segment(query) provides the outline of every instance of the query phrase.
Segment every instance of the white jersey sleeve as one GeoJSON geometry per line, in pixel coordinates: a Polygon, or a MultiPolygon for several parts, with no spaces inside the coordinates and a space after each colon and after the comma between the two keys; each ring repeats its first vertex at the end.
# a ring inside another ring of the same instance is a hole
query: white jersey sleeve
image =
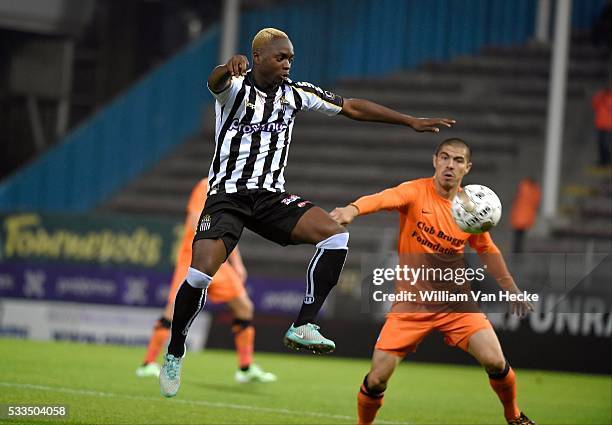
{"type": "Polygon", "coordinates": [[[214,91],[209,87],[207,82],[207,87],[210,92],[215,98],[217,102],[221,105],[225,104],[230,100],[235,98],[241,87],[245,77],[241,76],[239,77],[233,77],[230,79],[230,83],[228,87],[219,92],[214,91]]]}
{"type": "Polygon", "coordinates": [[[343,98],[329,91],[324,90],[308,82],[292,82],[291,84],[297,91],[302,101],[302,110],[311,110],[320,112],[330,116],[337,115],[342,110],[343,102],[343,98]]]}

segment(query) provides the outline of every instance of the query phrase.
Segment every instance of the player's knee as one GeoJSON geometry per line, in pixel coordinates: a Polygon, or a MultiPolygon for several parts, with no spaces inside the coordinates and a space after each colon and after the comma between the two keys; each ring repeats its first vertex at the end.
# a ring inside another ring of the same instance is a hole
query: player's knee
{"type": "Polygon", "coordinates": [[[343,226],[339,224],[334,222],[334,223],[330,225],[329,230],[328,229],[329,236],[332,236],[340,234],[347,234],[348,236],[348,230],[343,226]]]}
{"type": "Polygon", "coordinates": [[[192,259],[191,266],[196,269],[212,277],[227,258],[225,244],[222,239],[199,239],[194,242],[192,250],[192,259]]]}
{"type": "Polygon", "coordinates": [[[487,372],[487,373],[491,374],[495,374],[500,373],[505,369],[506,365],[506,360],[504,356],[496,353],[491,353],[483,359],[482,364],[487,372]]]}
{"type": "Polygon", "coordinates": [[[247,320],[252,320],[254,311],[254,307],[252,302],[246,294],[235,298],[228,302],[228,306],[232,312],[235,317],[240,319],[247,320]]]}
{"type": "Polygon", "coordinates": [[[315,232],[316,238],[319,242],[317,243],[321,243],[326,240],[337,235],[347,234],[348,236],[348,231],[345,227],[330,219],[331,220],[325,220],[317,224],[315,232]]]}
{"type": "Polygon", "coordinates": [[[254,308],[252,301],[247,297],[242,297],[240,306],[241,312],[241,317],[247,319],[251,320],[253,318],[254,308]]]}
{"type": "Polygon", "coordinates": [[[349,240],[349,233],[341,226],[344,231],[342,232],[335,233],[322,240],[318,243],[316,245],[317,248],[328,249],[347,249],[349,240]]]}
{"type": "Polygon", "coordinates": [[[212,277],[216,274],[222,263],[220,263],[214,259],[209,256],[202,255],[197,257],[194,255],[191,263],[191,267],[204,273],[212,277]]]}
{"type": "Polygon", "coordinates": [[[381,392],[385,390],[387,386],[387,384],[389,377],[379,373],[373,369],[368,375],[367,380],[367,384],[368,388],[374,391],[381,392]]]}
{"type": "Polygon", "coordinates": [[[186,278],[187,283],[194,288],[201,289],[207,289],[209,285],[212,280],[212,276],[209,275],[193,267],[189,267],[186,278]]]}

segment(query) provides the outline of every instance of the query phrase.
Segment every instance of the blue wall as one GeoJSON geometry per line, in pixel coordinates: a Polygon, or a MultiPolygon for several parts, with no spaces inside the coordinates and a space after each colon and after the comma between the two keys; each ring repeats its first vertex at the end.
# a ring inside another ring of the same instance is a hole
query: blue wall
{"type": "Polygon", "coordinates": [[[263,27],[273,26],[286,31],[292,40],[296,53],[296,60],[292,72],[297,78],[320,83],[331,83],[339,78],[384,74],[401,69],[411,68],[426,61],[435,60],[447,60],[458,55],[474,53],[485,45],[509,45],[522,43],[530,38],[534,32],[535,10],[535,0],[430,0],[426,1],[366,0],[314,0],[245,15],[241,21],[240,52],[250,52],[250,41],[255,33],[263,27]]]}
{"type": "Polygon", "coordinates": [[[161,158],[179,142],[198,131],[201,126],[202,108],[208,100],[203,85],[204,77],[215,64],[219,42],[218,31],[213,31],[149,74],[83,124],[75,129],[60,143],[0,184],[0,209],[27,209],[80,212],[89,210],[108,197],[161,158]]]}
{"type": "Polygon", "coordinates": [[[585,30],[591,28],[595,20],[601,12],[607,0],[573,0],[572,7],[572,28],[575,30],[585,30]]]}
{"type": "MultiPolygon", "coordinates": [[[[250,52],[250,42],[254,34],[263,27],[272,26],[286,30],[295,45],[296,59],[292,73],[294,78],[328,85],[340,78],[379,75],[414,67],[426,61],[451,59],[459,55],[472,54],[487,45],[512,45],[524,43],[533,36],[537,0],[312,0],[293,2],[287,6],[247,13],[241,17],[240,52],[250,52]]],[[[208,34],[134,85],[131,89],[72,132],[59,144],[0,184],[0,208],[82,212],[92,209],[153,164],[188,136],[201,129],[202,108],[212,99],[205,88],[206,76],[216,64],[220,32],[215,27],[208,34]]],[[[575,29],[588,28],[606,0],[574,0],[572,23],[575,29]]]]}

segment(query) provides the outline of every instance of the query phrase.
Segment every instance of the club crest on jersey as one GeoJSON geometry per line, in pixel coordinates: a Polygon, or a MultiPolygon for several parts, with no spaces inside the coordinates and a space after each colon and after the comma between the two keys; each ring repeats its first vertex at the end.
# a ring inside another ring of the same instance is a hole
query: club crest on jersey
{"type": "Polygon", "coordinates": [[[203,216],[199,228],[200,231],[206,231],[210,229],[211,225],[211,216],[207,214],[203,216]]]}
{"type": "Polygon", "coordinates": [[[255,110],[256,107],[255,104],[251,103],[247,101],[246,103],[246,107],[251,109],[255,110]]]}
{"type": "Polygon", "coordinates": [[[285,112],[288,105],[289,105],[289,101],[287,101],[287,100],[284,95],[282,95],[279,101],[281,106],[281,113],[284,115],[285,112]]]}

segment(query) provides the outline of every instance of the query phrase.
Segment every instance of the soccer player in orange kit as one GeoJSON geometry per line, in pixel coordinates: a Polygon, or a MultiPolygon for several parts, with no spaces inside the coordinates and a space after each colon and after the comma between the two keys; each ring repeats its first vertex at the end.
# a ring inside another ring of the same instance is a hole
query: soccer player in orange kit
{"type": "MultiPolygon", "coordinates": [[[[349,205],[332,211],[331,216],[342,225],[351,223],[357,216],[369,214],[384,210],[396,210],[400,212],[400,230],[398,244],[399,257],[410,255],[436,257],[442,254],[455,253],[461,258],[466,243],[476,250],[490,273],[503,290],[516,294],[520,292],[508,270],[499,250],[488,233],[474,235],[463,232],[454,222],[451,211],[452,201],[460,188],[462,179],[471,169],[471,150],[466,142],[455,137],[441,142],[433,156],[434,176],[405,182],[397,186],[372,195],[364,196],[349,205]]],[[[514,372],[506,360],[497,337],[490,323],[482,312],[456,312],[449,303],[446,309],[435,308],[429,311],[427,305],[422,305],[423,309],[407,313],[406,303],[396,302],[392,306],[375,346],[370,371],[366,376],[358,394],[358,416],[360,424],[371,424],[383,402],[383,397],[389,380],[399,362],[410,352],[414,352],[425,336],[435,330],[442,332],[448,345],[459,347],[470,354],[487,370],[491,387],[497,394],[503,406],[505,418],[509,424],[520,425],[534,424],[518,407],[516,399],[516,382],[514,372]]],[[[533,311],[533,305],[527,301],[515,301],[510,304],[512,312],[522,317],[529,311],[533,311]]]]}
{"type": "MultiPolygon", "coordinates": [[[[255,331],[251,323],[253,316],[253,305],[245,289],[244,284],[247,274],[237,247],[215,275],[214,283],[208,288],[207,295],[208,299],[214,303],[226,303],[234,315],[232,330],[234,337],[239,369],[234,375],[237,382],[271,382],[276,381],[276,375],[264,371],[257,365],[252,363],[254,345],[255,331]]],[[[187,208],[187,215],[184,226],[185,231],[178,255],[166,306],[162,315],[154,327],[143,363],[136,371],[137,376],[159,376],[160,368],[155,361],[170,334],[172,316],[174,308],[174,300],[178,289],[184,280],[191,262],[192,250],[192,244],[200,214],[204,207],[208,185],[208,179],[204,178],[198,182],[192,191],[187,208]]]]}

